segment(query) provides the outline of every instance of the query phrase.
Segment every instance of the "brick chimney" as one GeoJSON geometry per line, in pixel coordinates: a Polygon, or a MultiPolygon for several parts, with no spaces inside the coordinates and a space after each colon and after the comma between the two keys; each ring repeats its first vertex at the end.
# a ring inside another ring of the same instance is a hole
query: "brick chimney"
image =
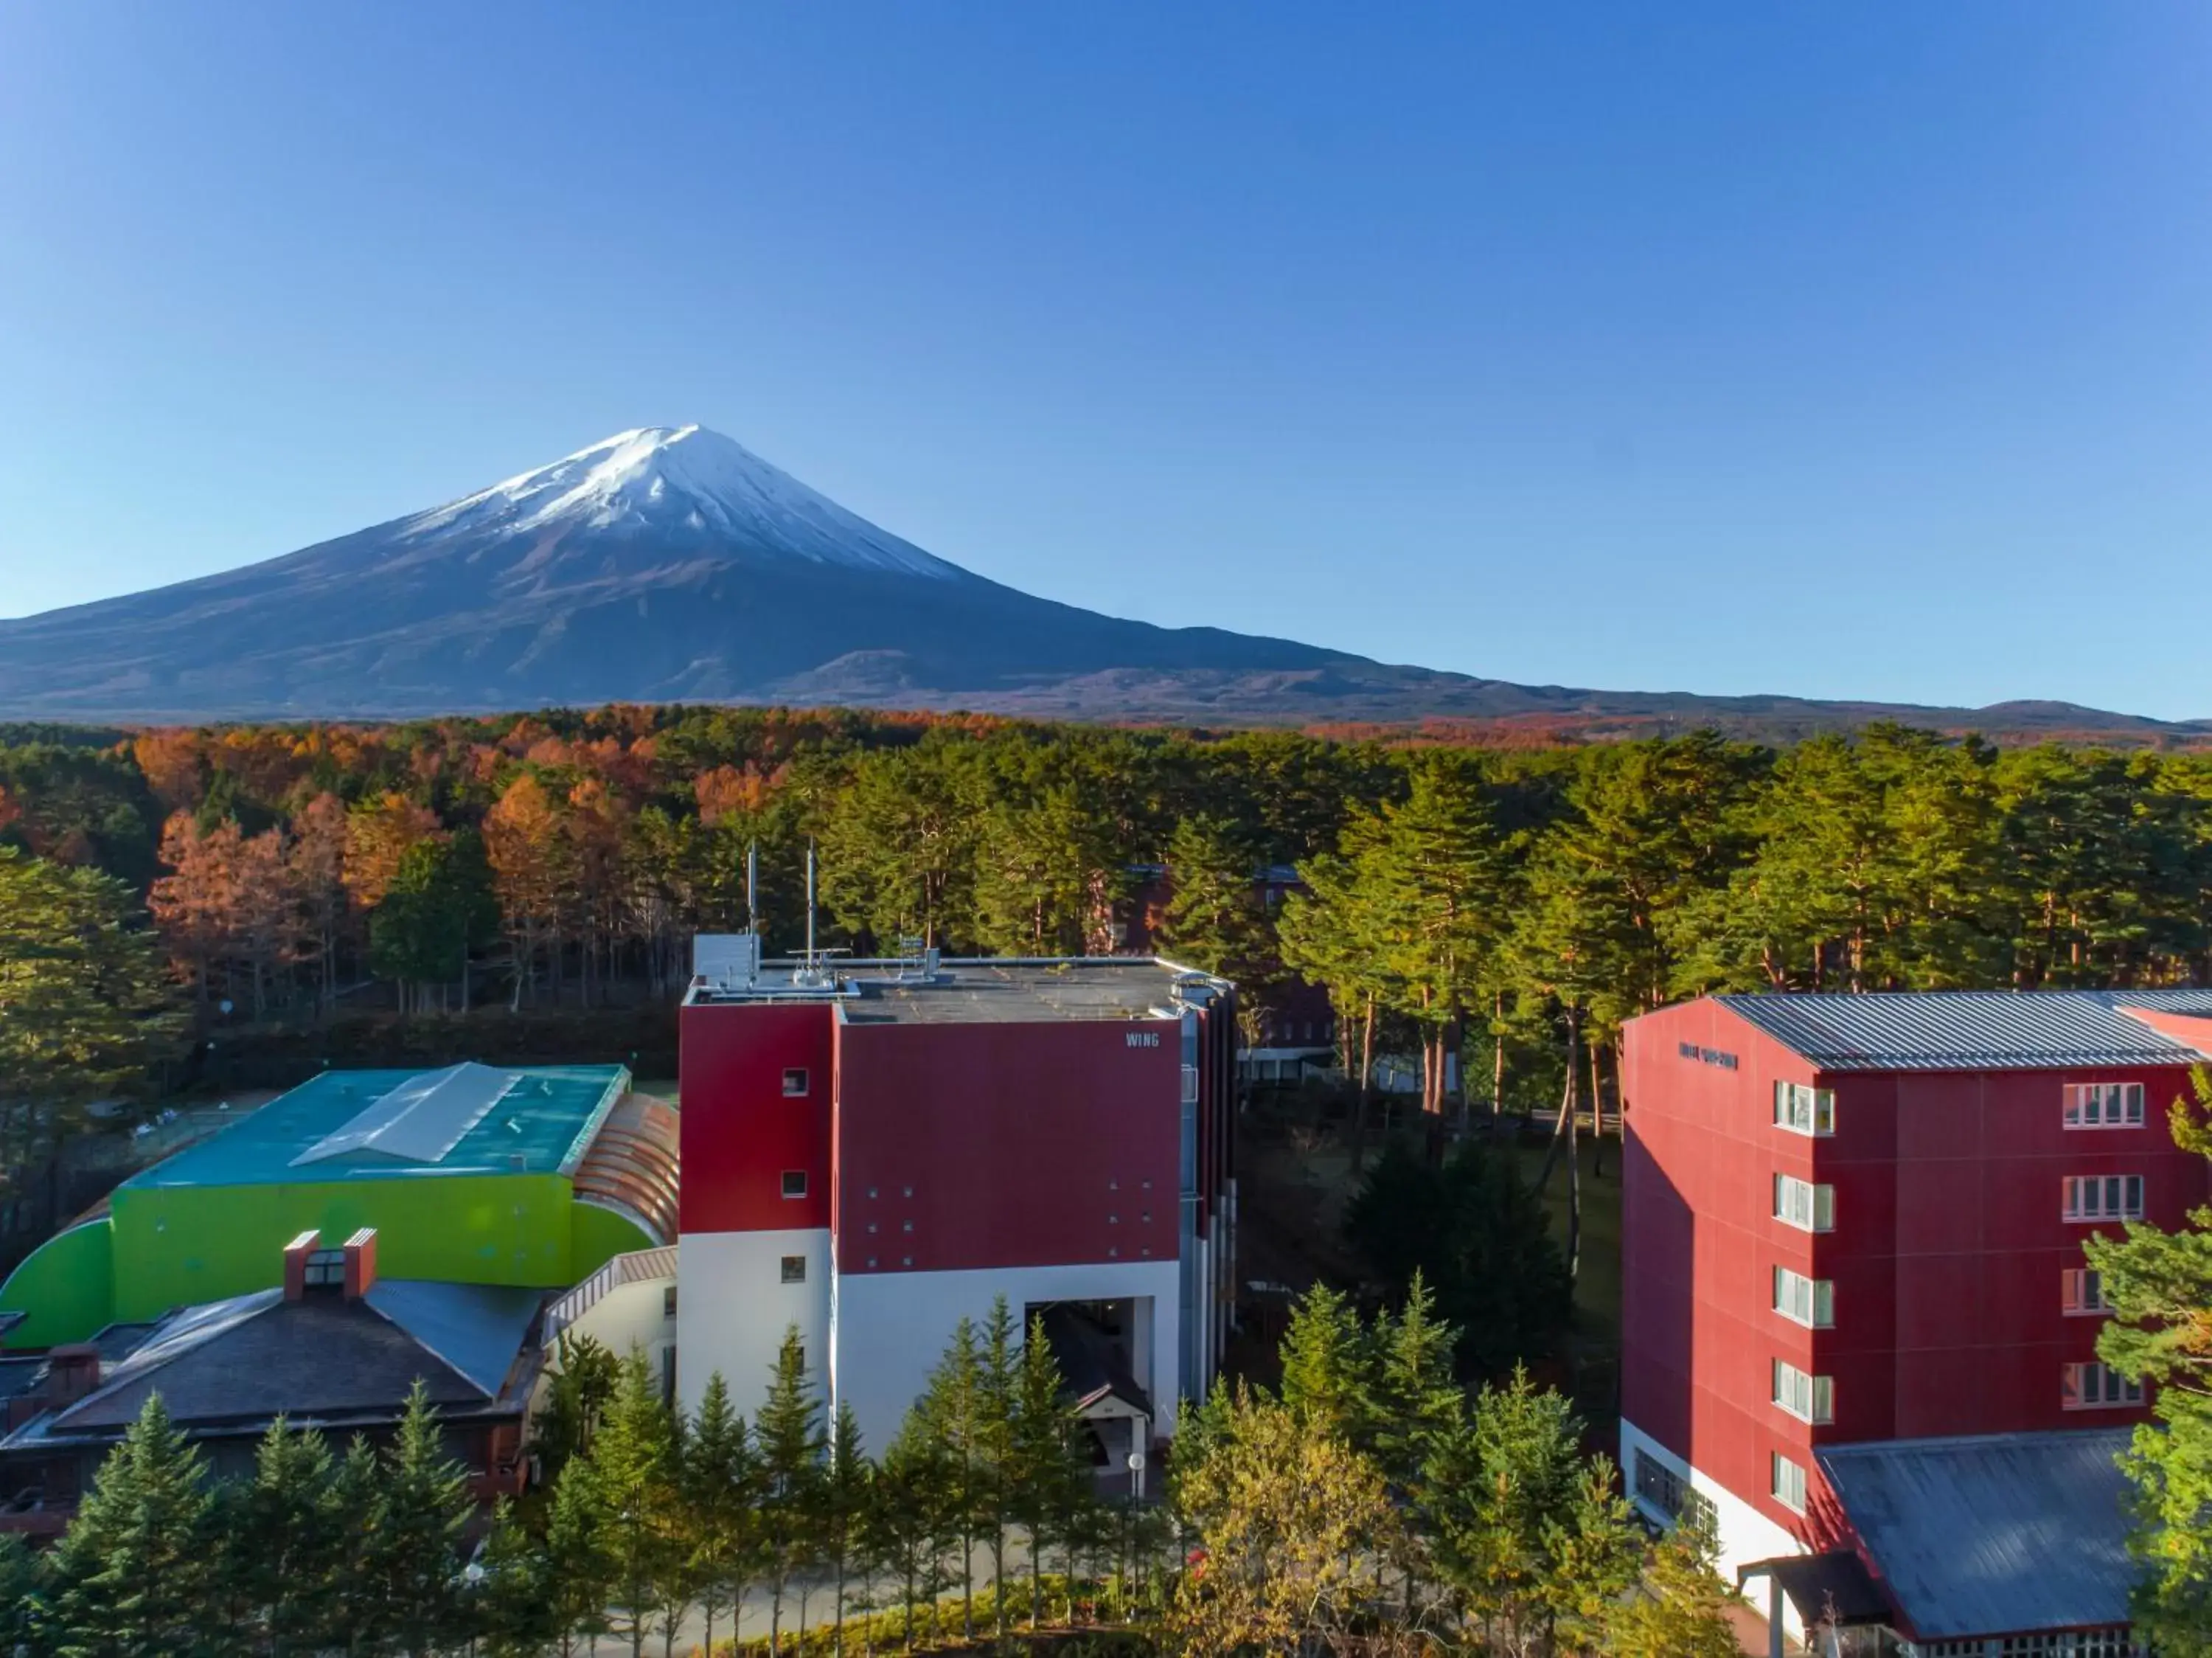
{"type": "Polygon", "coordinates": [[[319,1232],[310,1228],[300,1234],[284,1247],[283,1295],[287,1301],[299,1301],[305,1296],[307,1260],[320,1247],[319,1232]]]}
{"type": "Polygon", "coordinates": [[[88,1396],[100,1386],[101,1362],[98,1348],[91,1344],[73,1344],[56,1346],[49,1351],[43,1401],[51,1407],[60,1408],[88,1396]]]}
{"type": "Polygon", "coordinates": [[[343,1245],[344,1267],[343,1284],[345,1299],[350,1301],[362,1299],[375,1283],[377,1274],[377,1235],[374,1228],[363,1227],[351,1235],[343,1245]]]}

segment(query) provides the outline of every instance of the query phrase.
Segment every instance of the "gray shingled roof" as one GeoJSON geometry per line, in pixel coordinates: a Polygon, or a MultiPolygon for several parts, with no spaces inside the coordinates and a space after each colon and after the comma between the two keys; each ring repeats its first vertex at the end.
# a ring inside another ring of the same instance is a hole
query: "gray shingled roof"
{"type": "Polygon", "coordinates": [[[1723,995],[1714,999],[1820,1069],[1838,1071],[2055,1069],[2189,1064],[2203,1058],[2197,1050],[2129,1015],[2128,1006],[2212,1015],[2212,992],[2197,991],[1982,991],[1723,995]]]}
{"type": "Polygon", "coordinates": [[[1820,1449],[1815,1454],[1838,1500],[1918,1638],[1924,1641],[2125,1624],[2135,1568],[2126,1549],[2125,1484],[2114,1459],[2128,1445],[2129,1429],[2113,1429],[1878,1442],[1820,1449]]]}
{"type": "Polygon", "coordinates": [[[185,1425],[261,1422],[281,1413],[302,1424],[374,1416],[394,1417],[419,1376],[432,1403],[449,1416],[483,1411],[520,1411],[524,1396],[507,1387],[519,1359],[533,1351],[528,1338],[546,1292],[532,1289],[384,1279],[358,1302],[328,1295],[287,1302],[281,1289],[266,1289],[180,1310],[161,1323],[83,1399],[20,1429],[9,1442],[113,1435],[134,1420],[149,1394],[158,1390],[173,1417],[185,1425]]]}

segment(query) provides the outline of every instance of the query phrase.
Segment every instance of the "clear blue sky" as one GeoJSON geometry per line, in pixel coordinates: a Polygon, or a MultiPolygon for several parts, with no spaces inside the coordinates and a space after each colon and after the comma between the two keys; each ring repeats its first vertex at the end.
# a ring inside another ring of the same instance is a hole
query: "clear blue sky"
{"type": "Polygon", "coordinates": [[[2048,696],[2169,716],[2212,716],[2197,671],[2212,576],[2212,13],[2197,0],[1857,5],[733,4],[0,3],[0,614],[21,614],[243,564],[443,500],[637,424],[705,423],[930,550],[1032,592],[1164,623],[1213,623],[1522,681],[1965,702],[2048,696]]]}

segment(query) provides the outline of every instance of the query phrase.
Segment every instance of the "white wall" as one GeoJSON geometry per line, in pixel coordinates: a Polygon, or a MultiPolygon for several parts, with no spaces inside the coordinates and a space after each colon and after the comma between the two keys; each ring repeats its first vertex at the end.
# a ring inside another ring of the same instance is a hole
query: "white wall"
{"type": "Polygon", "coordinates": [[[661,1374],[664,1352],[677,1342],[677,1322],[665,1316],[665,1290],[677,1281],[672,1276],[619,1283],[597,1299],[562,1332],[592,1337],[618,1358],[626,1357],[634,1348],[645,1353],[656,1377],[661,1374]]]}
{"type": "MultiPolygon", "coordinates": [[[[1738,1495],[1681,1459],[1624,1417],[1620,1423],[1623,1475],[1633,1494],[1633,1458],[1646,1455],[1670,1468],[1712,1505],[1719,1533],[1718,1571],[1733,1586],[1740,1568],[1748,1563],[1806,1552],[1798,1539],[1738,1495]]],[[[1802,1624],[1785,1598],[1783,1602],[1784,1629],[1791,1640],[1802,1642],[1802,1624]]],[[[1753,1581],[1750,1597],[1763,1616],[1766,1609],[1766,1585],[1763,1578],[1753,1581]]],[[[1669,1517],[1639,1502],[1638,1506],[1656,1521],[1665,1523],[1669,1517]]]]}
{"type": "MultiPolygon", "coordinates": [[[[837,1283],[833,1386],[838,1403],[851,1403],[868,1451],[879,1454],[893,1436],[963,1315],[980,1324],[988,1317],[994,1297],[1003,1293],[1018,1320],[1026,1305],[1052,1301],[1149,1298],[1151,1307],[1150,1376],[1139,1376],[1156,1405],[1155,1435],[1172,1433],[1178,1371],[1178,1263],[1166,1260],[953,1271],[844,1274],[837,1283]]],[[[690,1363],[688,1337],[684,1364],[690,1363]]]]}
{"type": "Polygon", "coordinates": [[[809,1366],[826,1390],[831,1288],[829,1229],[812,1229],[685,1234],[678,1240],[678,1390],[685,1409],[695,1411],[713,1373],[722,1374],[737,1411],[750,1419],[768,1389],[775,1361],[787,1327],[796,1324],[806,1348],[809,1366]],[[796,1255],[806,1260],[805,1281],[796,1285],[781,1283],[781,1258],[796,1255]]]}

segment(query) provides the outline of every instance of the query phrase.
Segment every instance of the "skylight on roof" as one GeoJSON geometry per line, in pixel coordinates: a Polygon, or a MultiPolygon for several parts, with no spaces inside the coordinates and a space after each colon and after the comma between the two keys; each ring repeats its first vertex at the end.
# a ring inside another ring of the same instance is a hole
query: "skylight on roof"
{"type": "Polygon", "coordinates": [[[466,1062],[415,1076],[377,1098],[370,1105],[289,1161],[295,1167],[356,1154],[435,1165],[522,1080],[520,1073],[466,1062]]]}

